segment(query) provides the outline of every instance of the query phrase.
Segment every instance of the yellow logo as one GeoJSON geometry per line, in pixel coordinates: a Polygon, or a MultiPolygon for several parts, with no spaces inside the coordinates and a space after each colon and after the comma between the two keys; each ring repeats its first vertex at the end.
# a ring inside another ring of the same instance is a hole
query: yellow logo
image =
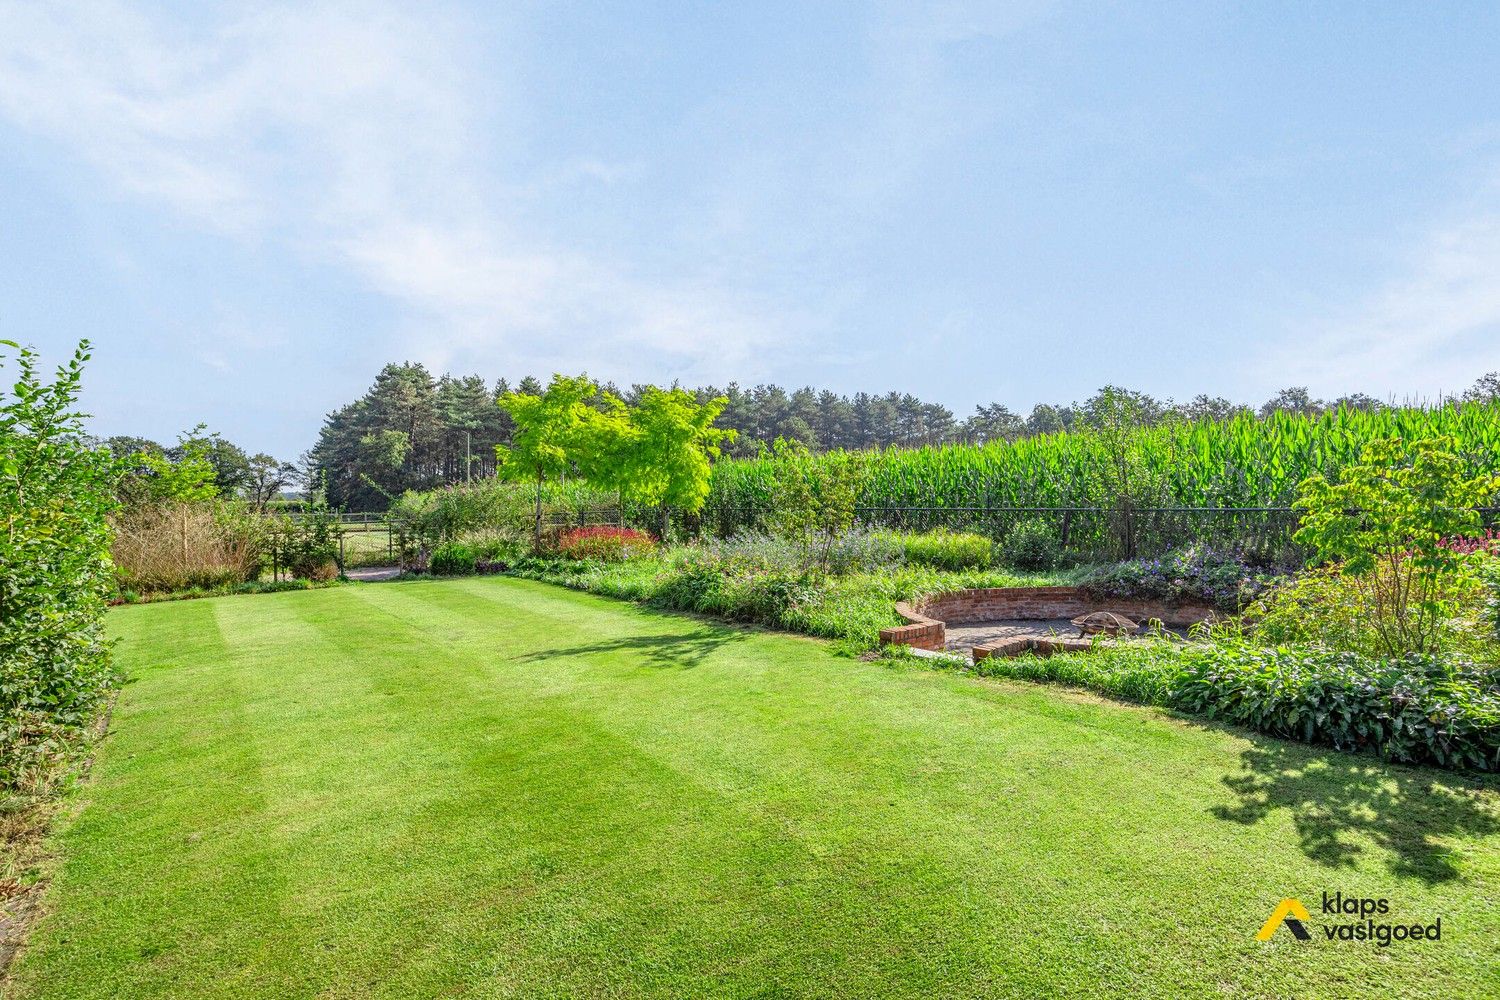
{"type": "Polygon", "coordinates": [[[1303,903],[1295,898],[1287,898],[1282,900],[1278,906],[1256,935],[1258,941],[1268,941],[1283,922],[1298,940],[1310,940],[1310,935],[1302,922],[1310,920],[1309,914],[1303,903]]]}

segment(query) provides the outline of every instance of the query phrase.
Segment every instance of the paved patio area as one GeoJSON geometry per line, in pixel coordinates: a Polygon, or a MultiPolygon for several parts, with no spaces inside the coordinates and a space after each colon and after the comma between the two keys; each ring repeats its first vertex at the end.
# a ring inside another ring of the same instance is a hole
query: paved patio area
{"type": "Polygon", "coordinates": [[[401,575],[401,568],[397,566],[388,566],[384,567],[363,567],[351,568],[346,571],[346,576],[351,580],[363,582],[376,582],[394,579],[401,575]]]}
{"type": "Polygon", "coordinates": [[[994,640],[1024,636],[1032,638],[1056,637],[1075,638],[1079,635],[1078,629],[1068,618],[1023,620],[1017,619],[946,626],[946,648],[952,651],[967,651],[976,645],[994,640]]]}
{"type": "MultiPolygon", "coordinates": [[[[969,652],[974,646],[993,641],[1020,637],[1077,639],[1082,638],[1070,619],[1011,619],[946,626],[946,650],[953,652],[969,652]]],[[[1165,631],[1186,639],[1190,631],[1188,626],[1167,626],[1165,631]]]]}

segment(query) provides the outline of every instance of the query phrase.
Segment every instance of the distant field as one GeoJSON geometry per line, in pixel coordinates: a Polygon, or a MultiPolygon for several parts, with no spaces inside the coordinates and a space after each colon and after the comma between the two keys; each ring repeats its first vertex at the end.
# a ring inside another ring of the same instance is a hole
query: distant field
{"type": "Polygon", "coordinates": [[[343,549],[345,565],[350,567],[394,564],[399,561],[399,552],[391,532],[384,522],[343,526],[343,549]]]}
{"type": "MultiPolygon", "coordinates": [[[[1024,508],[1073,509],[1048,520],[1081,553],[1108,553],[1119,527],[1107,511],[1119,503],[1120,462],[1133,470],[1132,505],[1142,509],[1132,530],[1146,548],[1215,541],[1275,551],[1289,548],[1297,519],[1279,511],[1295,501],[1299,482],[1316,471],[1330,476],[1357,460],[1366,444],[1395,435],[1410,440],[1441,435],[1452,436],[1470,474],[1500,472],[1500,401],[1430,408],[1394,407],[1373,412],[1339,409],[1312,416],[1277,413],[1263,420],[1247,413],[1231,419],[1168,422],[1112,434],[1086,431],[1040,435],[1012,442],[891,449],[868,456],[858,497],[868,522],[896,527],[962,526],[1001,537],[1016,524],[1039,516],[1024,508]],[[1197,516],[1189,512],[1206,508],[1215,513],[1197,516]]],[[[772,460],[765,458],[715,462],[704,520],[724,532],[757,520],[771,504],[772,460]]]]}
{"type": "Polygon", "coordinates": [[[1499,993],[1500,861],[1496,784],[1259,738],[1067,692],[839,658],[816,640],[740,630],[515,579],[473,577],[117,608],[109,617],[129,677],[93,772],[56,844],[65,859],[14,986],[21,998],[760,996],[1481,997],[1499,993]],[[1323,891],[1386,898],[1403,919],[1443,922],[1442,941],[1391,946],[1320,940],[1323,916],[1313,913],[1313,941],[1254,934],[1284,896],[1316,904],[1323,891]]]}

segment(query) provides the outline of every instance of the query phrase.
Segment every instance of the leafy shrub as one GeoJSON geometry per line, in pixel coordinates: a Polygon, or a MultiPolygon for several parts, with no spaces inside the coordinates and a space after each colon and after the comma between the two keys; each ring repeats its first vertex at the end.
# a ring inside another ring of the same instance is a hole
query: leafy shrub
{"type": "Polygon", "coordinates": [[[459,542],[445,542],[433,548],[429,560],[429,568],[432,573],[438,575],[462,575],[473,574],[476,569],[477,556],[474,547],[468,544],[459,542]]]}
{"type": "MultiPolygon", "coordinates": [[[[1369,605],[1379,596],[1339,565],[1306,570],[1266,593],[1246,610],[1242,620],[1259,642],[1270,645],[1313,645],[1375,657],[1390,656],[1390,646],[1369,623],[1383,612],[1369,605]]],[[[1477,577],[1449,580],[1449,590],[1443,594],[1443,603],[1453,611],[1449,616],[1431,619],[1423,636],[1429,651],[1482,657],[1496,653],[1496,635],[1484,620],[1485,590],[1477,577]]]]}
{"type": "Polygon", "coordinates": [[[988,537],[974,533],[958,532],[940,528],[926,533],[894,535],[889,536],[899,541],[905,561],[939,569],[955,571],[987,567],[991,564],[994,544],[988,537]]]}
{"type": "Polygon", "coordinates": [[[476,559],[476,565],[484,563],[492,564],[509,563],[520,557],[527,548],[522,541],[503,533],[490,532],[465,536],[461,540],[472,548],[476,559]]]}
{"type": "Polygon", "coordinates": [[[1484,588],[1482,619],[1488,627],[1493,638],[1500,641],[1500,556],[1492,556],[1482,561],[1479,576],[1484,588]]]}
{"type": "Polygon", "coordinates": [[[1061,544],[1052,526],[1039,518],[1018,523],[1007,535],[1002,546],[1002,559],[1005,564],[1023,569],[1034,570],[1052,569],[1060,563],[1062,549],[1061,544]]]}
{"type": "Polygon", "coordinates": [[[1169,698],[1176,707],[1276,735],[1348,749],[1368,749],[1392,760],[1491,770],[1500,769],[1500,673],[1463,658],[1413,654],[1394,659],[1374,659],[1355,653],[1315,649],[1267,648],[1247,643],[1222,642],[1203,648],[1187,648],[1169,698]]]}
{"type": "Polygon", "coordinates": [[[776,536],[796,543],[804,552],[804,564],[814,564],[827,571],[840,572],[831,565],[834,558],[833,549],[841,538],[847,537],[854,524],[859,482],[863,474],[865,456],[856,452],[836,451],[814,458],[802,443],[778,438],[772,452],[771,529],[776,536]]]}
{"type": "Polygon", "coordinates": [[[1477,553],[1457,551],[1448,540],[1475,535],[1481,527],[1476,508],[1500,491],[1500,476],[1485,474],[1472,476],[1453,436],[1439,436],[1408,443],[1396,437],[1372,442],[1364,448],[1359,462],[1345,468],[1332,484],[1317,473],[1303,482],[1295,505],[1304,512],[1295,540],[1314,549],[1321,559],[1341,564],[1341,580],[1362,593],[1354,609],[1367,643],[1393,658],[1409,653],[1433,653],[1442,648],[1445,621],[1461,615],[1463,598],[1472,590],[1477,553]]]}
{"type": "Polygon", "coordinates": [[[106,450],[87,448],[80,414],[75,411],[88,345],[83,343],[50,383],[42,381],[35,353],[6,340],[0,343],[16,351],[17,371],[9,393],[0,390],[0,789],[44,790],[58,769],[53,766],[80,742],[114,681],[103,624],[106,597],[113,587],[108,518],[113,509],[116,465],[106,450]]]}
{"type": "MultiPolygon", "coordinates": [[[[407,491],[394,502],[387,513],[394,524],[399,524],[414,544],[429,544],[481,534],[523,542],[533,536],[535,515],[535,488],[494,478],[421,492],[407,491]]],[[[580,515],[614,513],[618,512],[618,496],[578,480],[565,483],[547,483],[542,490],[542,512],[544,519],[565,519],[575,523],[580,515]]]]}
{"type": "Polygon", "coordinates": [[[1183,644],[1144,641],[1104,646],[1088,653],[985,659],[971,668],[982,675],[1077,685],[1115,696],[1203,715],[1284,738],[1376,753],[1390,760],[1486,770],[1500,770],[1500,673],[1461,656],[1438,657],[1415,654],[1395,661],[1317,648],[1269,648],[1223,636],[1213,643],[1183,644]]]}
{"type": "Polygon", "coordinates": [[[588,526],[568,530],[559,535],[556,545],[557,554],[570,559],[609,562],[622,560],[650,554],[655,548],[655,542],[650,536],[634,529],[611,526],[588,526]]]}
{"type": "Polygon", "coordinates": [[[288,517],[282,520],[278,542],[280,566],[294,577],[316,581],[327,581],[339,576],[338,556],[341,527],[338,517],[319,496],[306,504],[302,513],[294,517],[288,517]]]}
{"type": "Polygon", "coordinates": [[[1236,553],[1214,551],[1201,545],[1169,552],[1159,558],[1130,560],[1097,568],[1084,579],[1083,587],[1097,596],[1203,602],[1231,612],[1237,611],[1271,588],[1278,577],[1253,569],[1236,553]]]}

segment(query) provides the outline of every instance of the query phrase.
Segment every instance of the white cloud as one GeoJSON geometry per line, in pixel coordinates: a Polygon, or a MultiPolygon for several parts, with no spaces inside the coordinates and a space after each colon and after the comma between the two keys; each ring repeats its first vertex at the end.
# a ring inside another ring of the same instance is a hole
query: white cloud
{"type": "MultiPolygon", "coordinates": [[[[242,8],[239,16],[193,30],[120,4],[120,3],[0,4],[0,114],[84,158],[117,190],[158,203],[196,224],[237,240],[269,240],[293,253],[347,267],[373,289],[401,303],[432,363],[472,363],[499,349],[546,367],[599,369],[600,348],[638,374],[643,360],[658,361],[706,378],[726,372],[729,356],[776,341],[778,326],[751,318],[757,314],[720,280],[692,275],[669,282],[641,279],[629,266],[554,247],[542,234],[517,230],[517,199],[536,185],[504,183],[476,152],[511,125],[472,98],[495,89],[464,40],[463,26],[436,7],[331,3],[242,8]],[[733,353],[716,333],[737,338],[733,353]]],[[[642,167],[579,157],[556,165],[557,183],[627,183],[642,167]]]]}
{"type": "Polygon", "coordinates": [[[1269,361],[1264,374],[1276,384],[1303,382],[1336,394],[1357,390],[1392,393],[1400,399],[1415,393],[1431,397],[1459,392],[1484,373],[1500,368],[1500,213],[1480,211],[1465,220],[1438,228],[1413,252],[1406,276],[1386,283],[1345,315],[1307,324],[1269,361]]]}

